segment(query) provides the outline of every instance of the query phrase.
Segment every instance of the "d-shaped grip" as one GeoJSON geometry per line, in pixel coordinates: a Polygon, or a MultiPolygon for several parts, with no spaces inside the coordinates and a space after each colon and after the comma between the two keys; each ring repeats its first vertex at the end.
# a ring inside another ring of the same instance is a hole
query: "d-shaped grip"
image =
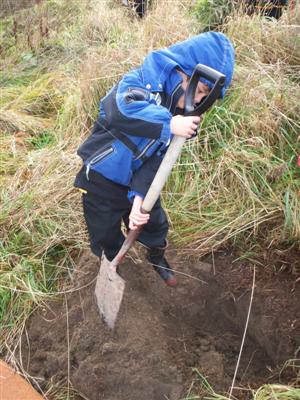
{"type": "Polygon", "coordinates": [[[185,98],[185,115],[188,116],[195,115],[199,116],[209,109],[216,100],[220,98],[222,89],[225,83],[226,78],[225,75],[209,67],[202,64],[198,64],[195,68],[191,77],[186,91],[185,98]],[[210,91],[209,95],[197,106],[195,107],[194,99],[196,90],[199,80],[201,77],[213,83],[213,87],[210,91]]]}
{"type": "MultiPolygon", "coordinates": [[[[221,90],[225,83],[225,75],[222,74],[202,64],[198,64],[195,68],[186,91],[185,100],[185,115],[200,115],[208,109],[220,96],[221,90]],[[210,93],[206,98],[198,107],[194,108],[194,101],[195,93],[200,77],[202,77],[214,83],[214,85],[210,93]]],[[[150,212],[158,198],[167,179],[171,172],[173,166],[179,156],[186,139],[185,137],[175,135],[172,140],[160,166],[156,174],[145,198],[143,202],[142,209],[146,212],[150,212]]]]}

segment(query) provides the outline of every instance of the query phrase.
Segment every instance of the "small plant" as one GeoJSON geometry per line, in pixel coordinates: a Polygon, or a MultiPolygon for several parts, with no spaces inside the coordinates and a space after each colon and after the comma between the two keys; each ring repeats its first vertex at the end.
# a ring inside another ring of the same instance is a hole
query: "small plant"
{"type": "Polygon", "coordinates": [[[224,23],[226,18],[232,11],[237,1],[229,0],[197,0],[193,6],[192,11],[201,25],[201,30],[206,31],[215,29],[224,23]]]}
{"type": "Polygon", "coordinates": [[[44,131],[43,131],[39,134],[35,136],[31,137],[28,138],[27,141],[29,143],[35,148],[37,149],[41,149],[45,147],[49,147],[55,144],[55,137],[52,131],[46,130],[44,131]]]}
{"type": "Polygon", "coordinates": [[[270,385],[265,385],[258,389],[254,396],[254,400],[299,400],[300,396],[300,389],[291,386],[275,384],[268,384],[270,385]]]}

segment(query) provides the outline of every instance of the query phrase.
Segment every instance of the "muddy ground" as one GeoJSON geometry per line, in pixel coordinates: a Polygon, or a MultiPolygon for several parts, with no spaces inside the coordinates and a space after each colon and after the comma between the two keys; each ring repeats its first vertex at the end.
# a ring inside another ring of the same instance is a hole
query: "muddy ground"
{"type": "MultiPolygon", "coordinates": [[[[120,272],[126,280],[126,290],[115,329],[111,332],[99,316],[94,299],[95,278],[98,270],[97,259],[88,252],[82,255],[74,272],[72,286],[69,292],[60,300],[47,304],[30,318],[22,347],[23,367],[40,382],[41,387],[47,383],[66,382],[68,378],[75,389],[84,396],[77,395],[76,399],[103,400],[177,400],[185,398],[187,394],[200,393],[201,382],[200,375],[205,376],[216,392],[227,393],[230,387],[240,348],[252,288],[253,268],[241,262],[233,262],[234,256],[227,251],[216,253],[199,262],[191,262],[175,254],[175,250],[170,250],[168,255],[175,268],[186,275],[180,275],[179,285],[176,289],[167,288],[143,257],[127,259],[120,272]]],[[[249,387],[255,388],[267,382],[292,379],[292,373],[278,375],[279,369],[286,360],[299,356],[300,337],[299,282],[293,274],[284,270],[275,275],[270,269],[256,268],[256,282],[251,317],[233,394],[239,399],[250,398],[249,387]]]]}

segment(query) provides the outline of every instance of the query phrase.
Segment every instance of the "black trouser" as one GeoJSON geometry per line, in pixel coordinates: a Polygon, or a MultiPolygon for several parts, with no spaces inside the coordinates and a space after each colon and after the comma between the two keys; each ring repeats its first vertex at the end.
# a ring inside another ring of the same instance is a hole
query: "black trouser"
{"type": "MultiPolygon", "coordinates": [[[[121,247],[124,240],[124,236],[121,230],[121,222],[123,220],[128,230],[129,216],[132,205],[128,200],[123,198],[118,201],[105,199],[100,196],[91,193],[83,194],[83,205],[84,215],[87,226],[90,239],[90,244],[92,252],[101,258],[102,250],[110,261],[115,257],[121,247]]],[[[149,248],[161,247],[165,246],[168,229],[168,223],[166,215],[160,204],[160,201],[157,201],[151,212],[149,222],[143,228],[138,240],[149,248]]]]}

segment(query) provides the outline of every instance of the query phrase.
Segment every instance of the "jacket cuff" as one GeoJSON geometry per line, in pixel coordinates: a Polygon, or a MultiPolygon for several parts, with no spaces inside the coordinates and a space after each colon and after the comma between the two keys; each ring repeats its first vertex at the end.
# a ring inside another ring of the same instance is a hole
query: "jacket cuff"
{"type": "Polygon", "coordinates": [[[171,137],[172,133],[171,135],[170,125],[170,121],[167,121],[169,122],[163,124],[163,128],[161,132],[160,138],[159,140],[167,146],[170,141],[171,137]]]}
{"type": "Polygon", "coordinates": [[[142,198],[143,200],[145,196],[142,194],[134,190],[131,190],[129,191],[127,196],[130,202],[132,203],[134,199],[135,196],[138,196],[142,198]]]}

